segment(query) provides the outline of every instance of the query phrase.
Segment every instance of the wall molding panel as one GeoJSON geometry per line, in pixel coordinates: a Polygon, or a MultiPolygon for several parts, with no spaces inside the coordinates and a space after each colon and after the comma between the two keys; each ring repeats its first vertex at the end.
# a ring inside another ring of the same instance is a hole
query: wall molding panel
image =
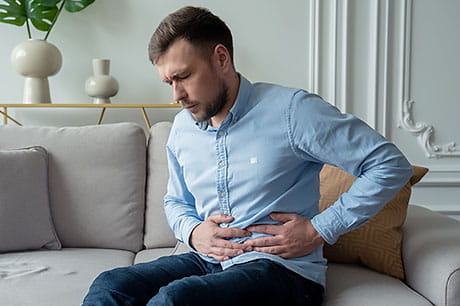
{"type": "MultiPolygon", "coordinates": [[[[432,209],[460,215],[460,207],[457,203],[460,195],[460,164],[455,162],[460,155],[460,150],[453,140],[444,144],[436,144],[435,127],[427,122],[431,116],[435,118],[443,114],[420,110],[415,114],[414,110],[417,106],[410,83],[419,80],[412,76],[412,64],[420,71],[420,62],[413,63],[413,43],[419,41],[422,29],[419,23],[421,19],[415,19],[413,14],[428,13],[434,8],[428,2],[408,0],[395,1],[389,0],[371,0],[365,1],[343,0],[309,0],[309,34],[308,62],[310,67],[308,85],[311,91],[317,93],[344,112],[351,112],[360,117],[384,136],[403,148],[410,160],[417,164],[427,166],[431,170],[415,187],[413,197],[413,203],[426,203],[432,209]],[[425,121],[417,121],[415,117],[429,118],[425,121]]],[[[439,3],[439,14],[444,14],[443,10],[453,9],[439,3]]],[[[415,18],[427,18],[424,14],[415,18]]],[[[460,3],[456,5],[460,9],[460,3]]]]}
{"type": "Polygon", "coordinates": [[[308,60],[310,69],[309,76],[308,89],[312,92],[317,93],[336,106],[343,112],[347,112],[347,71],[348,13],[348,0],[331,0],[329,1],[309,0],[309,51],[308,60]]]}
{"type": "Polygon", "coordinates": [[[419,143],[424,151],[426,157],[431,158],[454,157],[460,157],[460,151],[457,150],[455,142],[450,142],[446,144],[440,145],[433,144],[433,135],[435,130],[434,126],[423,122],[415,122],[413,119],[413,114],[412,109],[415,102],[411,97],[411,90],[410,86],[411,74],[412,28],[412,17],[413,9],[412,0],[404,0],[403,3],[403,41],[401,42],[402,50],[401,54],[402,70],[402,78],[403,82],[402,87],[402,96],[400,100],[400,119],[398,125],[398,127],[410,133],[418,138],[419,143]]]}
{"type": "MultiPolygon", "coordinates": [[[[434,169],[429,171],[426,177],[415,186],[419,187],[460,187],[460,169],[434,169]]],[[[459,212],[460,214],[460,209],[459,212]]]]}
{"type": "Polygon", "coordinates": [[[460,157],[460,151],[457,150],[455,142],[450,142],[446,144],[440,145],[433,144],[432,139],[434,131],[434,127],[424,122],[416,122],[413,120],[412,107],[415,102],[412,100],[403,100],[401,107],[401,118],[397,127],[401,128],[410,133],[418,138],[419,142],[425,153],[426,157],[430,158],[453,157],[460,157]]]}

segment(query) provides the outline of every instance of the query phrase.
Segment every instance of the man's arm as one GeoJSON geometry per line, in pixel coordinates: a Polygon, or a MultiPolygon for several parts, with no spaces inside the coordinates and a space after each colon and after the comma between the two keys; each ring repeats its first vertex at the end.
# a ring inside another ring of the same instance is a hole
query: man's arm
{"type": "Polygon", "coordinates": [[[249,240],[244,243],[253,247],[257,251],[266,252],[289,258],[308,254],[321,244],[322,239],[330,244],[335,243],[339,236],[363,224],[383,207],[409,179],[412,173],[411,165],[397,148],[356,117],[346,114],[341,114],[337,109],[316,96],[303,92],[298,92],[294,98],[288,116],[291,146],[297,155],[306,159],[334,165],[357,177],[349,191],[345,193],[331,206],[310,220],[293,214],[277,214],[273,219],[283,222],[283,226],[265,225],[250,226],[248,230],[271,234],[276,236],[249,240]],[[279,215],[285,215],[281,218],[291,221],[287,222],[280,220],[279,215]],[[296,232],[289,228],[297,228],[296,232]]]}
{"type": "Polygon", "coordinates": [[[217,260],[221,261],[226,260],[230,257],[242,254],[247,247],[239,243],[229,241],[225,238],[238,237],[246,237],[251,235],[250,231],[234,228],[221,228],[218,224],[231,222],[234,218],[220,214],[213,215],[203,221],[198,215],[195,206],[195,200],[192,194],[188,190],[184,180],[181,168],[172,150],[167,146],[167,152],[169,175],[167,193],[164,199],[164,207],[167,220],[177,239],[195,250],[213,257],[217,260]]]}

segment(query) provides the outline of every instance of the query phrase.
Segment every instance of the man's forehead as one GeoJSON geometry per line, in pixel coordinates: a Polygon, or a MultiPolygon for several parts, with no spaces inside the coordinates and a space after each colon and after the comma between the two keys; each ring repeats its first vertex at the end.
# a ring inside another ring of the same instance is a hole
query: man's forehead
{"type": "Polygon", "coordinates": [[[169,69],[171,70],[165,69],[161,69],[159,66],[158,68],[160,76],[163,80],[171,80],[182,77],[189,72],[187,67],[174,69],[169,69]]]}

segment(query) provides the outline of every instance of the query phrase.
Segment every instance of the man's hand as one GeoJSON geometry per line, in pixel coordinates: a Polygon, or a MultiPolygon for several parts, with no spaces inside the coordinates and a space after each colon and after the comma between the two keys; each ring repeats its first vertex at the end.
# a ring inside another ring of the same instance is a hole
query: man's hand
{"type": "Polygon", "coordinates": [[[297,214],[285,213],[271,213],[270,216],[273,220],[285,223],[281,225],[254,225],[247,228],[248,231],[275,235],[271,237],[264,237],[247,240],[242,244],[252,247],[255,252],[256,251],[277,255],[283,258],[291,258],[303,256],[308,254],[324,243],[323,239],[315,229],[309,220],[297,214]]]}
{"type": "Polygon", "coordinates": [[[190,241],[193,248],[198,251],[214,258],[219,261],[224,261],[230,259],[228,258],[243,254],[245,249],[249,249],[247,245],[226,240],[225,238],[242,237],[247,237],[251,236],[251,231],[235,228],[223,228],[219,227],[219,224],[233,222],[233,217],[222,214],[216,214],[210,216],[202,223],[195,227],[191,234],[190,241]]]}

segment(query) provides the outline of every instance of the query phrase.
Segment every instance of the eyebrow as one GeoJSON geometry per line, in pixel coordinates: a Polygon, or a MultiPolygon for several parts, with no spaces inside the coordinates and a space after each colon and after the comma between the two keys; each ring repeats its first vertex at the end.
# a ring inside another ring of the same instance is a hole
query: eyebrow
{"type": "Polygon", "coordinates": [[[184,75],[188,74],[187,70],[186,69],[182,69],[184,70],[181,70],[175,73],[169,78],[163,79],[163,82],[168,83],[169,83],[173,80],[180,78],[184,75]]]}

